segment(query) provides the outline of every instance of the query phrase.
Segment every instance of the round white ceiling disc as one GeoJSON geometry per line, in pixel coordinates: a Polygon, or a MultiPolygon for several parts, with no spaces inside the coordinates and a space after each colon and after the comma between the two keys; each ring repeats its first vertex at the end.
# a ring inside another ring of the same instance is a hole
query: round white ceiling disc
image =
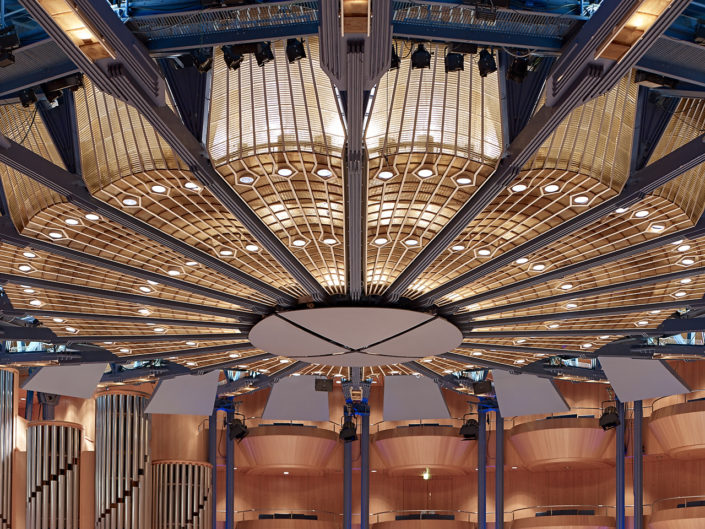
{"type": "Polygon", "coordinates": [[[256,324],[249,333],[250,342],[257,348],[275,355],[287,356],[314,363],[339,366],[373,366],[405,362],[450,351],[458,347],[462,340],[462,333],[458,328],[443,318],[424,313],[401,309],[373,307],[328,307],[284,312],[268,316],[256,324]]]}

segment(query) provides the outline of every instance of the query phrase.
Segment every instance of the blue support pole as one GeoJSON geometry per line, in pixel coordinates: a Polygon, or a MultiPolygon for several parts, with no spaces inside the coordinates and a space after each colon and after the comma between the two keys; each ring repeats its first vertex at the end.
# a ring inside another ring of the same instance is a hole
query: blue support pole
{"type": "Polygon", "coordinates": [[[227,414],[228,425],[226,435],[226,503],[226,517],[225,529],[234,529],[234,445],[234,441],[230,436],[230,426],[231,422],[234,417],[234,413],[230,410],[227,414]]]}
{"type": "Polygon", "coordinates": [[[217,413],[219,413],[215,409],[209,419],[209,461],[212,466],[211,483],[211,512],[212,526],[214,529],[217,525],[217,444],[218,436],[217,413]]]}
{"type": "Polygon", "coordinates": [[[32,390],[28,390],[27,393],[25,409],[25,419],[28,421],[32,421],[33,411],[33,403],[34,393],[32,390]]]}
{"type": "Polygon", "coordinates": [[[369,453],[370,445],[369,422],[369,412],[361,414],[362,419],[361,446],[360,450],[361,458],[361,507],[360,511],[361,519],[361,529],[369,529],[369,502],[370,492],[369,488],[370,472],[370,464],[369,453]]]}
{"type": "Polygon", "coordinates": [[[478,434],[478,523],[477,525],[478,529],[486,529],[486,476],[487,454],[486,419],[486,413],[482,408],[478,412],[479,431],[478,434]]]}
{"type": "Polygon", "coordinates": [[[624,449],[625,421],[624,404],[617,400],[617,407],[619,418],[619,425],[616,430],[616,524],[616,529],[625,529],[625,453],[624,449]]]}
{"type": "Polygon", "coordinates": [[[495,481],[495,522],[494,529],[504,529],[504,421],[498,408],[495,415],[496,423],[496,458],[495,481]]]}
{"type": "MultiPolygon", "coordinates": [[[[343,529],[352,529],[352,442],[345,442],[344,446],[343,477],[343,529]]],[[[346,414],[346,420],[349,418],[346,414]]]]}
{"type": "Polygon", "coordinates": [[[633,450],[633,481],[634,503],[634,529],[643,529],[643,446],[642,437],[643,409],[642,400],[634,401],[633,437],[634,441],[633,450]]]}

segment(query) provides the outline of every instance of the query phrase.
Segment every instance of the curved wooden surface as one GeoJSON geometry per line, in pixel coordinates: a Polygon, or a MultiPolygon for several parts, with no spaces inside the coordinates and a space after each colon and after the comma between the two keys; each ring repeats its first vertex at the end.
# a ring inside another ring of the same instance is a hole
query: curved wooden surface
{"type": "Polygon", "coordinates": [[[699,458],[705,456],[705,401],[697,401],[671,405],[658,409],[652,413],[648,426],[663,448],[665,453],[674,458],[699,458]]]}
{"type": "Polygon", "coordinates": [[[371,528],[378,529],[451,529],[476,529],[476,524],[471,522],[452,520],[399,520],[397,521],[390,521],[371,524],[371,528]]]}
{"type": "Polygon", "coordinates": [[[84,427],[83,425],[78,423],[65,421],[43,420],[38,420],[27,423],[27,428],[35,426],[40,426],[44,425],[53,426],[59,426],[70,427],[78,429],[83,431],[84,427]]]}
{"type": "Polygon", "coordinates": [[[204,422],[203,417],[192,415],[178,415],[152,414],[151,443],[152,457],[153,461],[162,460],[172,460],[194,462],[203,462],[208,461],[208,429],[204,422]]]}
{"type": "Polygon", "coordinates": [[[465,472],[474,470],[476,466],[477,443],[464,441],[458,434],[457,429],[453,427],[435,426],[420,426],[414,427],[395,428],[378,432],[371,437],[371,442],[377,451],[386,469],[390,475],[406,475],[422,473],[427,467],[432,471],[459,475],[465,472]]]}
{"type": "Polygon", "coordinates": [[[516,519],[511,526],[512,529],[530,529],[551,527],[565,529],[611,529],[616,527],[616,521],[614,517],[607,516],[587,515],[558,515],[554,516],[538,517],[516,519]]]}
{"type": "Polygon", "coordinates": [[[267,520],[251,520],[238,522],[236,525],[237,529],[339,529],[339,525],[334,522],[327,521],[311,520],[276,519],[269,519],[267,520]]]}
{"type": "Polygon", "coordinates": [[[529,470],[541,470],[594,467],[604,467],[613,465],[612,451],[607,449],[614,443],[614,431],[603,431],[599,426],[597,418],[561,418],[555,419],[541,420],[520,424],[510,429],[508,437],[526,466],[529,470]]]}
{"type": "Polygon", "coordinates": [[[338,436],[336,432],[312,427],[279,425],[275,426],[260,426],[249,429],[249,435],[241,441],[240,447],[250,462],[252,467],[248,472],[252,473],[269,474],[291,471],[301,474],[322,474],[338,442],[338,436]]]}
{"type": "Polygon", "coordinates": [[[649,524],[649,529],[702,529],[705,525],[705,507],[690,507],[686,508],[680,508],[666,509],[654,512],[650,517],[649,524]]]}

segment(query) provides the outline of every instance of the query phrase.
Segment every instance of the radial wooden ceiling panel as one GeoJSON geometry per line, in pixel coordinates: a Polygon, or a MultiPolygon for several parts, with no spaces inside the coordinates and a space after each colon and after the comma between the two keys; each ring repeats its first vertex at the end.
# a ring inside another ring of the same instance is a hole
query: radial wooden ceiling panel
{"type": "MultiPolygon", "coordinates": [[[[241,340],[235,341],[230,340],[226,341],[218,340],[200,341],[202,342],[185,340],[176,341],[170,340],[168,336],[164,336],[164,340],[156,342],[135,342],[123,341],[119,342],[109,341],[102,342],[97,345],[112,352],[117,355],[126,357],[145,354],[158,354],[183,350],[225,345],[233,345],[234,350],[242,343],[246,343],[241,340]]],[[[237,354],[236,358],[252,356],[262,353],[253,348],[245,351],[238,350],[233,354],[237,354]]],[[[169,357],[170,360],[175,360],[179,357],[169,357]]],[[[230,359],[229,354],[225,355],[230,359]]]]}

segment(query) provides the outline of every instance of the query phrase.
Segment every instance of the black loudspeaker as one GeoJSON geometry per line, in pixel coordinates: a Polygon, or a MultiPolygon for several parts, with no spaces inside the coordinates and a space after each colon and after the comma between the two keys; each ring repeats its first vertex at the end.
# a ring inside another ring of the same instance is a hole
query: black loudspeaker
{"type": "Polygon", "coordinates": [[[493,389],[491,381],[487,380],[473,383],[473,393],[476,395],[484,395],[492,393],[493,389]]]}
{"type": "Polygon", "coordinates": [[[326,392],[333,392],[333,379],[315,379],[315,391],[326,392]]]}

